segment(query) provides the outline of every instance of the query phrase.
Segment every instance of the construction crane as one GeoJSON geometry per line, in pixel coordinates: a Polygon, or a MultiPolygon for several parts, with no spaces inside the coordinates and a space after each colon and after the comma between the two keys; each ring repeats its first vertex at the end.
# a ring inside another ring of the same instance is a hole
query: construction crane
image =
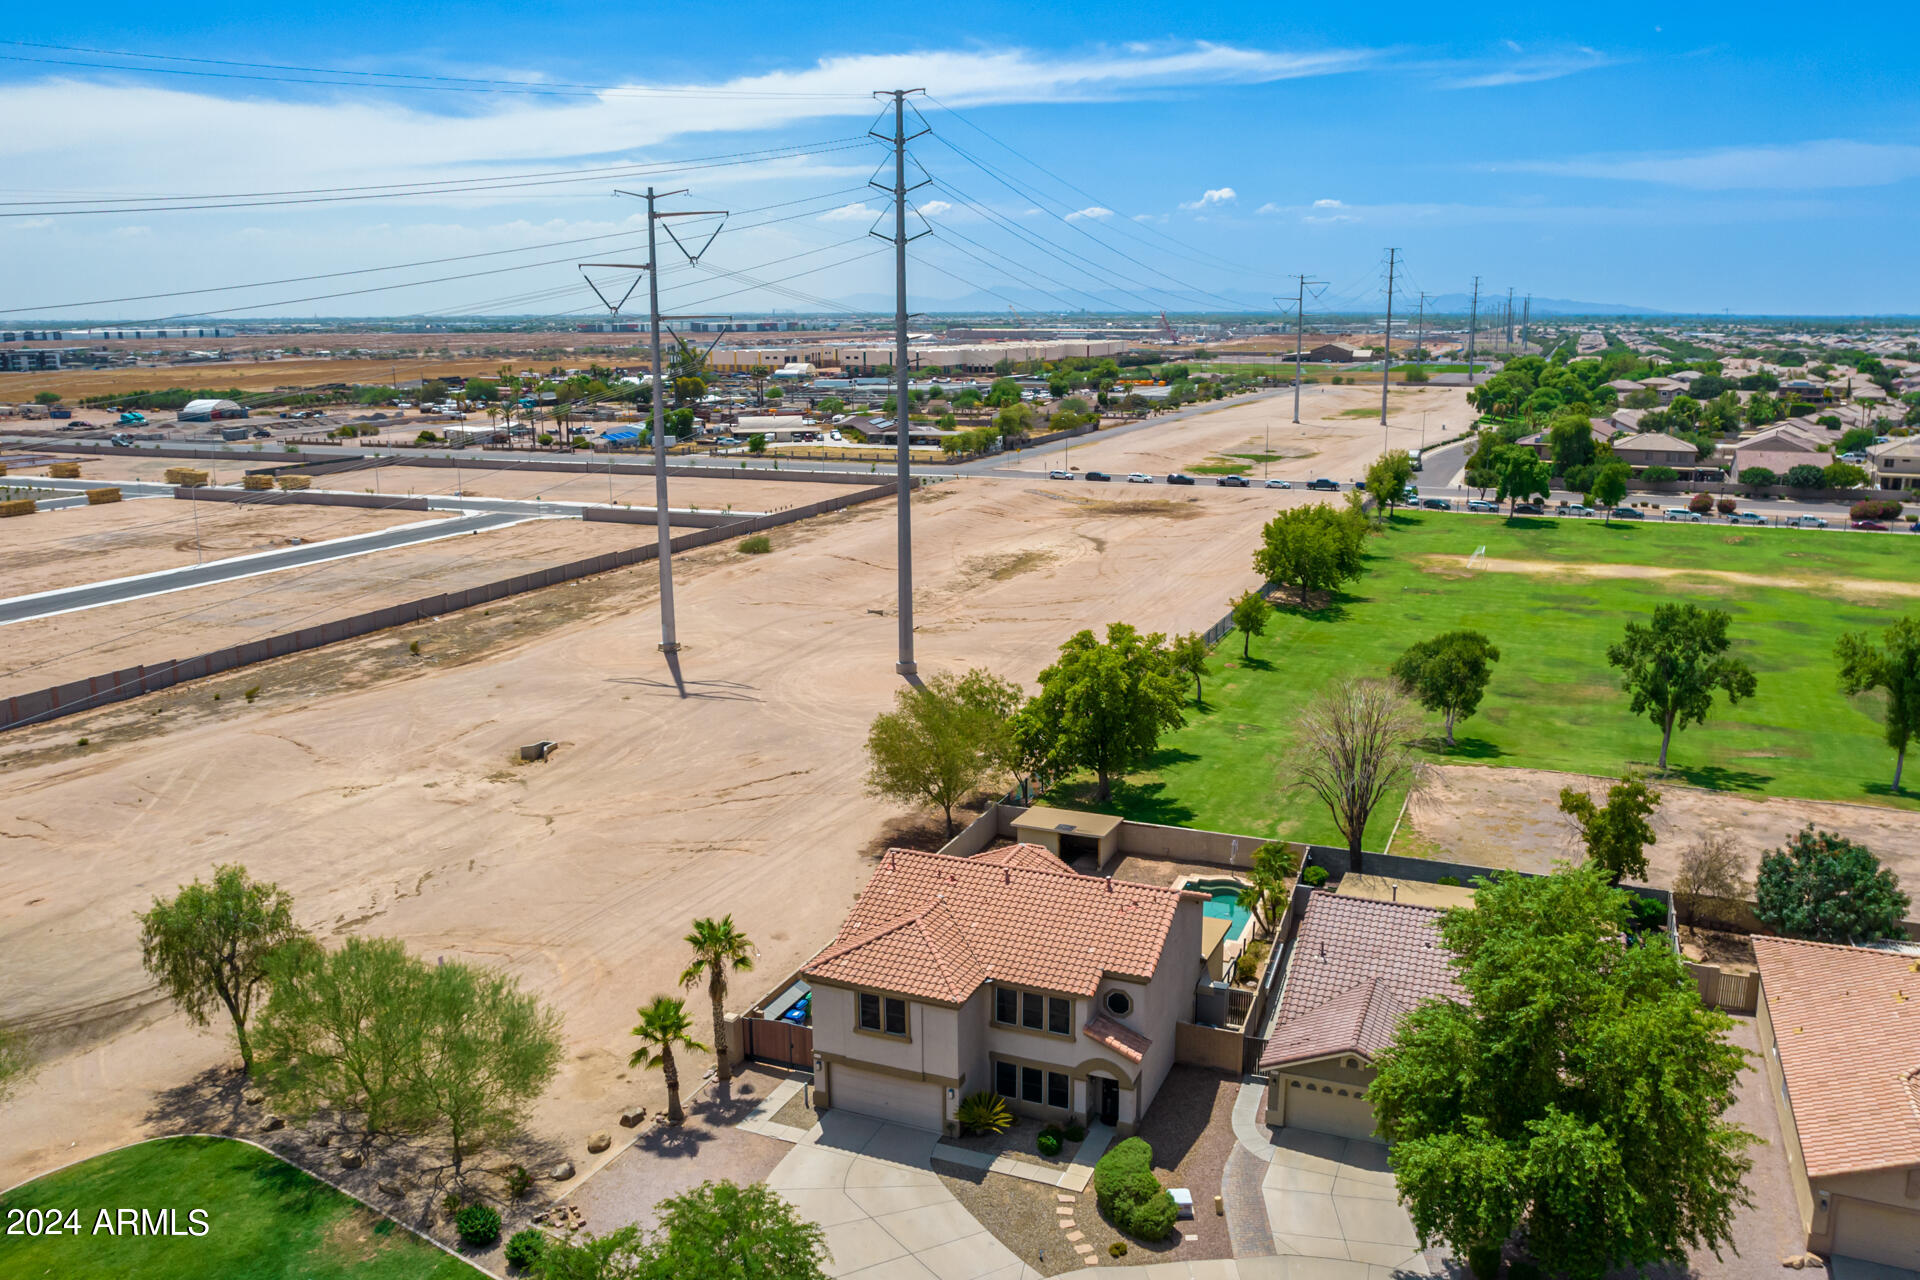
{"type": "Polygon", "coordinates": [[[1168,318],[1166,313],[1163,309],[1159,316],[1162,335],[1169,341],[1177,341],[1177,333],[1168,318]]]}

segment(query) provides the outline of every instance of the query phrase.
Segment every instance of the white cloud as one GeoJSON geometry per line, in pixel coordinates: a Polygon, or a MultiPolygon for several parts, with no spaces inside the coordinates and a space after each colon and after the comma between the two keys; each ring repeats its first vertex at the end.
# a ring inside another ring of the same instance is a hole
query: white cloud
{"type": "Polygon", "coordinates": [[[1066,221],[1093,220],[1103,220],[1114,216],[1113,210],[1096,205],[1068,213],[1066,217],[1066,221]]]}
{"type": "Polygon", "coordinates": [[[1168,220],[1167,215],[1163,214],[1142,214],[1133,215],[1132,220],[1139,223],[1165,224],[1168,220]]]}
{"type": "Polygon", "coordinates": [[[1640,182],[1704,190],[1811,190],[1889,185],[1920,177],[1920,145],[1869,143],[1842,138],[1775,145],[1734,146],[1687,152],[1664,152],[1577,158],[1573,160],[1525,162],[1495,167],[1513,171],[1627,182],[1640,182]]]}
{"type": "Polygon", "coordinates": [[[1522,46],[1517,42],[1509,38],[1503,41],[1504,45],[1512,52],[1517,54],[1522,52],[1522,46]]]}
{"type": "Polygon", "coordinates": [[[845,222],[867,220],[877,217],[881,210],[869,206],[862,202],[856,202],[832,209],[818,215],[818,220],[829,222],[845,222]]]}
{"type": "Polygon", "coordinates": [[[1336,209],[1344,207],[1343,202],[1337,199],[1326,198],[1316,199],[1313,203],[1313,207],[1323,209],[1336,209]]]}
{"type": "Polygon", "coordinates": [[[1505,41],[1512,55],[1493,62],[1458,65],[1447,69],[1440,82],[1440,88],[1459,90],[1501,87],[1552,80],[1617,64],[1618,60],[1595,49],[1580,47],[1561,52],[1533,55],[1523,54],[1520,46],[1511,41],[1505,41]]]}
{"type": "Polygon", "coordinates": [[[1199,200],[1180,204],[1181,209],[1194,210],[1229,203],[1237,200],[1237,194],[1232,187],[1223,187],[1215,189],[1207,189],[1199,200]]]}
{"type": "Polygon", "coordinates": [[[1284,211],[1283,206],[1273,202],[1268,202],[1261,205],[1255,212],[1260,215],[1270,215],[1279,213],[1284,211]]]}
{"type": "Polygon", "coordinates": [[[923,216],[930,217],[940,216],[950,211],[953,207],[950,202],[935,199],[917,207],[923,216]]]}

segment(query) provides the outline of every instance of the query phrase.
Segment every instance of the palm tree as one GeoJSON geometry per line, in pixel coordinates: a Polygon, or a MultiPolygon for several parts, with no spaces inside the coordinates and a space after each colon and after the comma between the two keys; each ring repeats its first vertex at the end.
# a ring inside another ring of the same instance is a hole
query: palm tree
{"type": "Polygon", "coordinates": [[[681,987],[691,987],[705,973],[712,1006],[713,1040],[717,1061],[717,1079],[722,1083],[730,1082],[731,1076],[724,1008],[727,991],[727,970],[746,971],[753,969],[752,943],[736,929],[729,914],[719,920],[697,919],[685,941],[693,950],[693,960],[680,976],[681,987]]]}
{"type": "Polygon", "coordinates": [[[689,1033],[692,1023],[681,999],[659,995],[650,1004],[639,1009],[640,1022],[630,1032],[643,1042],[630,1056],[629,1067],[642,1068],[658,1065],[662,1069],[668,1093],[668,1123],[679,1126],[685,1118],[679,1095],[679,1079],[673,1051],[676,1046],[695,1052],[705,1051],[707,1047],[692,1039],[689,1033]]]}

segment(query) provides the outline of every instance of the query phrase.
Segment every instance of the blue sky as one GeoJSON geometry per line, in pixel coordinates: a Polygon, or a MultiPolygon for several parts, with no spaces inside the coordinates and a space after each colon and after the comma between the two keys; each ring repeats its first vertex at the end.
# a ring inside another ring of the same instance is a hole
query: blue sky
{"type": "Polygon", "coordinates": [[[1196,310],[1288,293],[1294,271],[1329,281],[1328,302],[1378,307],[1387,245],[1404,253],[1403,289],[1455,295],[1479,275],[1486,290],[1686,311],[1839,314],[1920,312],[1920,61],[1892,5],[1824,25],[1804,8],[1561,6],[1496,18],[1425,5],[1288,11],[1255,5],[968,4],[899,36],[868,29],[877,12],[776,5],[293,5],[247,4],[47,6],[29,38],[69,49],[0,45],[6,216],[8,310],[152,320],[201,308],[225,314],[461,314],[478,310],[592,312],[575,261],[631,258],[644,226],[612,188],[648,181],[634,166],[790,147],[781,157],[656,176],[694,189],[693,206],[744,210],[697,266],[662,275],[669,306],[737,312],[884,295],[892,283],[885,247],[864,237],[886,200],[863,187],[883,154],[858,140],[872,121],[872,88],[926,86],[915,204],[935,234],[914,245],[916,306],[970,296],[990,305],[1196,310]],[[579,180],[406,198],[159,210],[136,198],[485,180],[520,174],[571,175],[579,180]],[[229,292],[108,300],[448,259],[462,261],[229,292]],[[112,196],[122,211],[71,216],[49,202],[112,196]],[[344,70],[346,76],[186,60],[344,70]],[[80,48],[168,56],[138,61],[80,48]]]}

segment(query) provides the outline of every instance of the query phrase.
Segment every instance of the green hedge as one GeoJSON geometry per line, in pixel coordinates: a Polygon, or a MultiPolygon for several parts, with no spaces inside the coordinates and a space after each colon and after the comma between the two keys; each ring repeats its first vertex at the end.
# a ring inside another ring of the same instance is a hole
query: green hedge
{"type": "Polygon", "coordinates": [[[1093,1178],[1098,1209],[1120,1231],[1145,1241],[1163,1240],[1172,1231],[1179,1212],[1170,1194],[1162,1188],[1151,1170],[1151,1145],[1136,1136],[1116,1144],[1096,1164],[1093,1178]]]}

